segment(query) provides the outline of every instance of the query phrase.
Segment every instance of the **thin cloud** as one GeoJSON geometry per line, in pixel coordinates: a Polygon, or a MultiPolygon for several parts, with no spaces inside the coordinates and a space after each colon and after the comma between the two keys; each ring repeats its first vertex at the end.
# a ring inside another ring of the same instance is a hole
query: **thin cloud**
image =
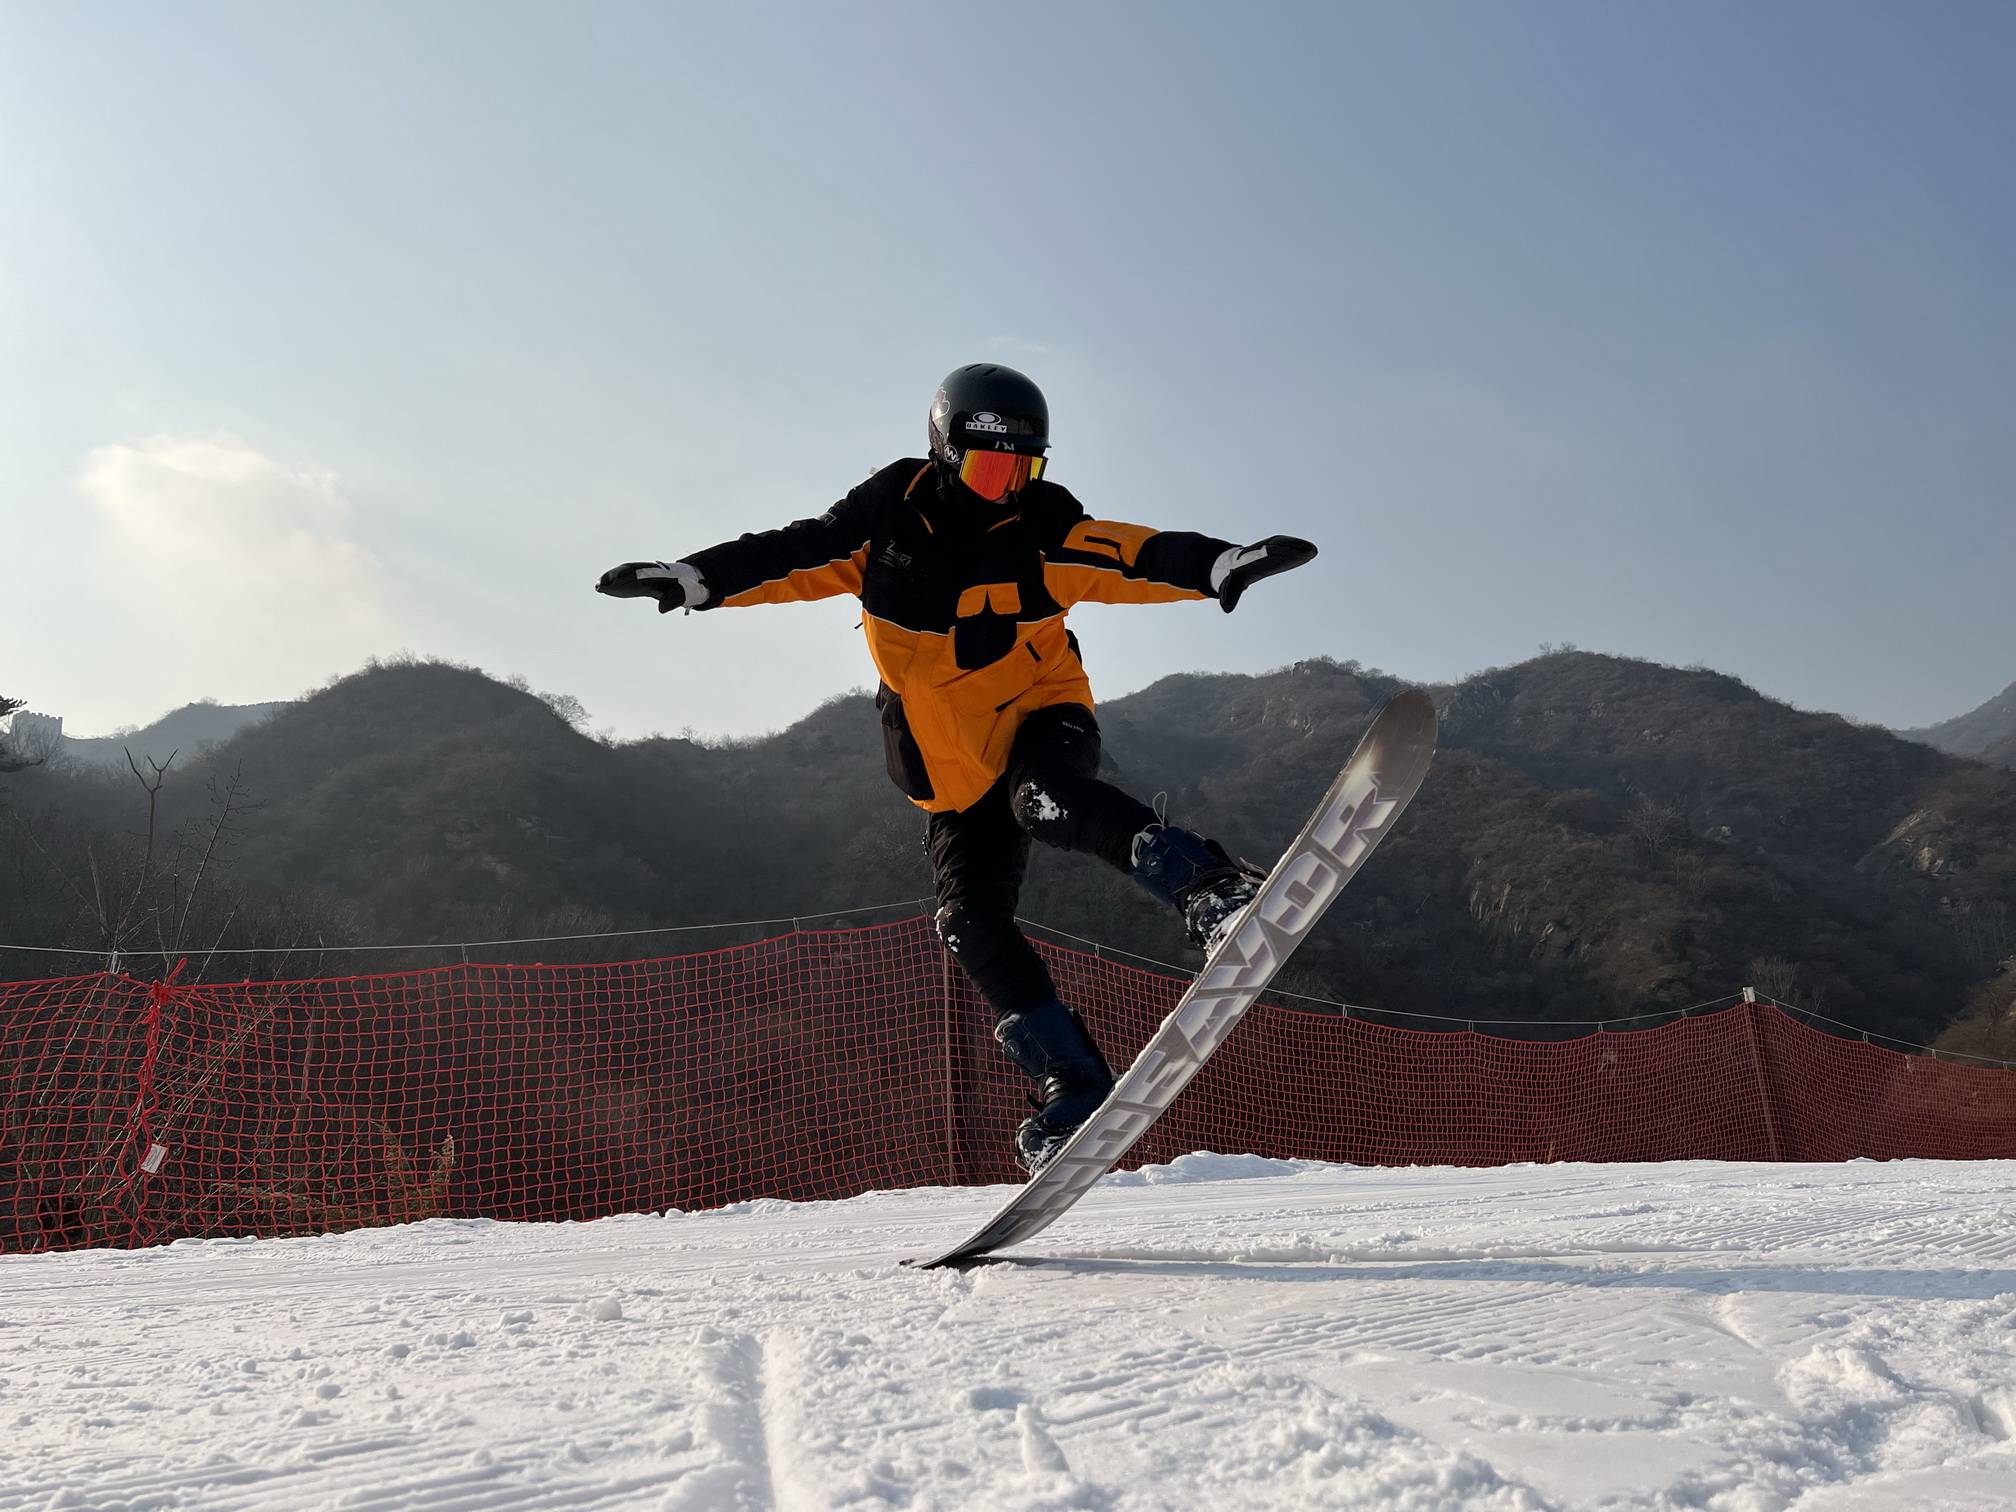
{"type": "Polygon", "coordinates": [[[198,438],[158,435],[138,442],[107,445],[88,454],[76,484],[95,512],[101,556],[97,583],[118,585],[91,607],[100,622],[123,623],[132,641],[151,650],[180,649],[199,655],[204,691],[255,690],[260,697],[313,684],[333,670],[355,665],[394,635],[380,563],[353,535],[355,509],[334,471],[314,464],[282,462],[231,436],[198,438]]]}
{"type": "Polygon", "coordinates": [[[1030,356],[1045,357],[1054,355],[1054,348],[1047,343],[1010,336],[998,335],[987,339],[982,345],[983,350],[1002,350],[1026,357],[1030,356]]]}

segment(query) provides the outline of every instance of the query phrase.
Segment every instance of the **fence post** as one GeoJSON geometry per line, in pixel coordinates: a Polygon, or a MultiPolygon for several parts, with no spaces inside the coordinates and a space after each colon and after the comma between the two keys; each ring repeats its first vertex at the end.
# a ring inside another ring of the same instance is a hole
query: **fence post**
{"type": "Polygon", "coordinates": [[[1785,1159],[1779,1130],[1777,1112],[1765,1066],[1757,1022],[1761,1010],[1752,988],[1746,987],[1744,991],[1744,1026],[1749,1046],[1755,1083],[1766,1134],[1770,1161],[1781,1162],[1785,1159]]]}
{"type": "Polygon", "coordinates": [[[174,995],[173,979],[182,970],[179,963],[164,979],[148,984],[143,1013],[144,1036],[141,1062],[136,1079],[135,1096],[119,1158],[124,1167],[123,1198],[130,1209],[129,1248],[143,1245],[147,1227],[141,1178],[157,1173],[168,1151],[153,1138],[154,1084],[161,1045],[164,1010],[174,995]]]}
{"type": "Polygon", "coordinates": [[[955,1091],[955,1025],[953,965],[950,951],[942,949],[938,951],[941,960],[941,1007],[943,1056],[944,1110],[947,1186],[960,1186],[958,1156],[958,1130],[955,1091]]]}

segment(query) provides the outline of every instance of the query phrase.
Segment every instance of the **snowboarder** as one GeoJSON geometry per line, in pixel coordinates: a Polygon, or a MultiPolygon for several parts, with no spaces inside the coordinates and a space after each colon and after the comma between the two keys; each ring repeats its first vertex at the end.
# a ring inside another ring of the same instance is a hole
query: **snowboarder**
{"type": "Polygon", "coordinates": [[[727,542],[670,562],[627,562],[604,573],[595,586],[603,595],[655,598],[661,613],[855,595],[881,684],[876,697],[890,778],[926,814],[940,937],[996,1013],[995,1040],[1036,1086],[1036,1112],[1017,1129],[1017,1157],[1035,1172],[1099,1106],[1113,1085],[1111,1070],[1014,920],[1030,840],[1102,857],[1182,913],[1189,940],[1206,949],[1252,897],[1259,878],[1214,841],[1165,822],[1155,809],[1097,778],[1101,744],[1089,682],[1064,616],[1076,602],[1149,603],[1214,598],[1229,613],[1253,582],[1311,560],[1315,546],[1281,535],[1244,547],[1206,536],[1093,519],[1067,490],[1044,477],[1049,438],[1047,401],[1030,378],[998,364],[968,364],[946,376],[928,413],[929,459],[905,458],[882,468],[821,516],[727,542]]]}

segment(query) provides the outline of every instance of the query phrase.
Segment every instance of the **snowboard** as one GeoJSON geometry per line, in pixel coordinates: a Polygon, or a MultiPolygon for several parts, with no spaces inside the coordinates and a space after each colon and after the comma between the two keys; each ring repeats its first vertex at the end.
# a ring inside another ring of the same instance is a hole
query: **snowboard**
{"type": "Polygon", "coordinates": [[[1310,819],[1206,961],[1204,967],[1099,1108],[1052,1159],[972,1236],[942,1254],[905,1261],[921,1269],[976,1260],[1039,1233],[1072,1207],[1142,1137],[1205,1063],[1395,822],[1426,776],[1436,741],[1436,717],[1432,699],[1420,690],[1405,690],[1386,702],[1310,819]]]}

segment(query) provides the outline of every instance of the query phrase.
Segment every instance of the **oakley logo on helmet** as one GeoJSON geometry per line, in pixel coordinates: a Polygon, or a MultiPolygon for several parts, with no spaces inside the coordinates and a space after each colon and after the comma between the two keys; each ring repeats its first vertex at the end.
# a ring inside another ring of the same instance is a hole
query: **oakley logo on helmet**
{"type": "Polygon", "coordinates": [[[1040,390],[1025,375],[997,364],[967,364],[947,375],[934,398],[928,429],[931,456],[954,469],[964,465],[966,450],[975,446],[1006,452],[1027,452],[1035,457],[1048,448],[1048,409],[1040,390]]]}

